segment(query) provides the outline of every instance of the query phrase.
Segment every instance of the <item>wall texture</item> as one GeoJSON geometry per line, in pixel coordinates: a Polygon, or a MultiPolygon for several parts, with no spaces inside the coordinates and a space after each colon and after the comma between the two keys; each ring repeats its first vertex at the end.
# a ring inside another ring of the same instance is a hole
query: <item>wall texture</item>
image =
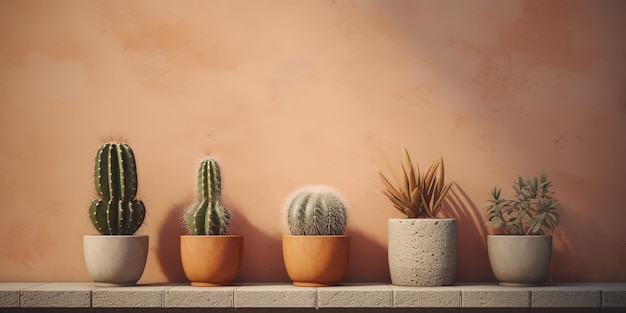
{"type": "Polygon", "coordinates": [[[291,191],[303,184],[328,184],[343,192],[351,207],[349,233],[353,235],[354,249],[346,281],[388,281],[386,254],[387,218],[401,217],[382,194],[377,171],[397,176],[402,146],[423,166],[443,155],[449,179],[456,181],[443,215],[459,218],[458,281],[493,281],[486,254],[485,235],[497,231],[486,227],[482,206],[494,184],[508,188],[518,175],[535,176],[546,170],[562,205],[561,226],[555,234],[550,281],[626,281],[626,206],[621,196],[626,186],[626,25],[624,1],[492,1],[484,0],[466,1],[190,1],[42,1],[0,0],[0,281],[89,281],[82,255],[82,235],[95,233],[86,212],[93,195],[92,162],[97,146],[107,139],[124,139],[134,147],[138,163],[140,196],[147,204],[148,215],[141,233],[150,235],[150,254],[142,282],[184,281],[178,251],[181,211],[194,199],[196,162],[208,153],[221,159],[225,200],[236,216],[233,233],[244,234],[246,242],[240,281],[288,281],[281,257],[281,206],[291,191]]]}

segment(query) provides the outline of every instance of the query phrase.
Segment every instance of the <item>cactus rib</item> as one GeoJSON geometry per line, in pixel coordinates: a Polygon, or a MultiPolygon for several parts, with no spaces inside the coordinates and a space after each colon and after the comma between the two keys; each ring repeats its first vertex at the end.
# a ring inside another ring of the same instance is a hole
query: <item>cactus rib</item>
{"type": "Polygon", "coordinates": [[[108,200],[97,199],[92,201],[89,211],[92,222],[96,228],[101,234],[108,235],[129,235],[135,233],[143,222],[145,215],[145,207],[142,201],[138,200],[129,201],[117,200],[108,200]]]}
{"type": "Polygon", "coordinates": [[[343,235],[347,222],[347,211],[345,205],[341,199],[337,192],[327,187],[313,186],[307,186],[294,193],[290,198],[285,208],[287,215],[287,225],[292,235],[343,235]]]}
{"type": "Polygon", "coordinates": [[[226,208],[221,205],[221,171],[218,162],[211,158],[207,158],[200,163],[198,171],[197,189],[198,191],[198,200],[186,210],[184,217],[185,225],[190,235],[227,235],[230,224],[230,213],[226,208]]]}
{"type": "Polygon", "coordinates": [[[119,144],[109,143],[101,146],[98,150],[94,164],[94,182],[97,194],[100,198],[110,200],[123,200],[128,201],[134,199],[137,193],[137,176],[136,165],[133,153],[129,146],[125,144],[119,144]]]}
{"type": "Polygon", "coordinates": [[[138,182],[135,159],[132,150],[126,143],[107,143],[100,146],[96,154],[94,162],[94,183],[96,192],[100,199],[93,200],[89,209],[90,218],[95,228],[103,235],[131,235],[139,229],[145,217],[145,207],[142,201],[135,200],[138,182]]]}

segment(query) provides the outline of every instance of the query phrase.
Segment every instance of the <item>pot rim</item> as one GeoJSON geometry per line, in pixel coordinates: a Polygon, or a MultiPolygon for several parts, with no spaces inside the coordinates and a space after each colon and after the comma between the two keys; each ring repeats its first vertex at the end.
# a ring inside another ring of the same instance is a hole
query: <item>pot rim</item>
{"type": "Polygon", "coordinates": [[[179,235],[182,239],[182,237],[189,238],[239,238],[244,236],[242,235],[228,234],[230,235],[179,235]]]}
{"type": "Polygon", "coordinates": [[[437,218],[438,217],[432,218],[430,217],[426,218],[410,218],[406,217],[404,218],[389,218],[388,220],[427,220],[437,221],[444,220],[455,220],[458,219],[453,217],[437,218]]]}
{"type": "Polygon", "coordinates": [[[351,235],[347,234],[343,234],[345,235],[283,235],[282,237],[298,238],[302,237],[307,238],[338,238],[351,237],[351,235]]]}
{"type": "Polygon", "coordinates": [[[97,235],[83,235],[83,238],[94,238],[94,237],[98,238],[102,237],[103,238],[128,238],[145,237],[149,237],[149,235],[106,235],[99,234],[97,235]]]}
{"type": "Polygon", "coordinates": [[[501,238],[507,237],[508,238],[538,238],[553,237],[553,235],[541,235],[537,234],[527,235],[522,235],[502,234],[490,234],[486,236],[488,237],[501,238]]]}

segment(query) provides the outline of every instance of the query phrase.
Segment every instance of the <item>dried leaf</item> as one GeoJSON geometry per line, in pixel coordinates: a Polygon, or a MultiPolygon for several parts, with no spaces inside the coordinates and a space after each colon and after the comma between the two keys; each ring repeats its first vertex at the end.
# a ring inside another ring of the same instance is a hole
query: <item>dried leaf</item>
{"type": "Polygon", "coordinates": [[[445,184],[445,171],[443,165],[443,158],[439,158],[438,162],[433,162],[423,174],[416,162],[414,165],[407,150],[403,148],[403,156],[401,164],[402,174],[402,181],[398,188],[394,187],[386,177],[379,171],[379,175],[385,186],[386,190],[383,191],[395,206],[409,217],[436,217],[440,209],[443,200],[453,183],[445,184]]]}

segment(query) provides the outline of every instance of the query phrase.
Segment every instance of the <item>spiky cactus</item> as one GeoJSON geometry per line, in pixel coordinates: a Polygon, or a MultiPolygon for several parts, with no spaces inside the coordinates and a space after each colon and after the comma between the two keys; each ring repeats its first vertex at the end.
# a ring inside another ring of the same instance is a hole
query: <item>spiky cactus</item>
{"type": "Polygon", "coordinates": [[[306,235],[317,236],[340,235],[344,234],[347,221],[347,212],[345,204],[337,192],[329,187],[323,186],[307,186],[298,190],[289,198],[285,208],[288,227],[291,235],[306,235]]]}
{"type": "Polygon", "coordinates": [[[94,166],[94,183],[96,192],[100,199],[93,200],[89,209],[90,219],[95,228],[103,235],[133,235],[142,224],[145,216],[145,207],[142,201],[135,199],[137,192],[138,183],[136,165],[133,150],[125,143],[107,143],[100,146],[95,157],[94,166]]]}
{"type": "Polygon", "coordinates": [[[190,235],[227,235],[230,222],[230,214],[228,210],[221,205],[221,173],[219,165],[215,159],[207,158],[200,163],[198,171],[198,179],[197,183],[198,195],[198,200],[186,210],[184,218],[185,225],[190,235]]]}

